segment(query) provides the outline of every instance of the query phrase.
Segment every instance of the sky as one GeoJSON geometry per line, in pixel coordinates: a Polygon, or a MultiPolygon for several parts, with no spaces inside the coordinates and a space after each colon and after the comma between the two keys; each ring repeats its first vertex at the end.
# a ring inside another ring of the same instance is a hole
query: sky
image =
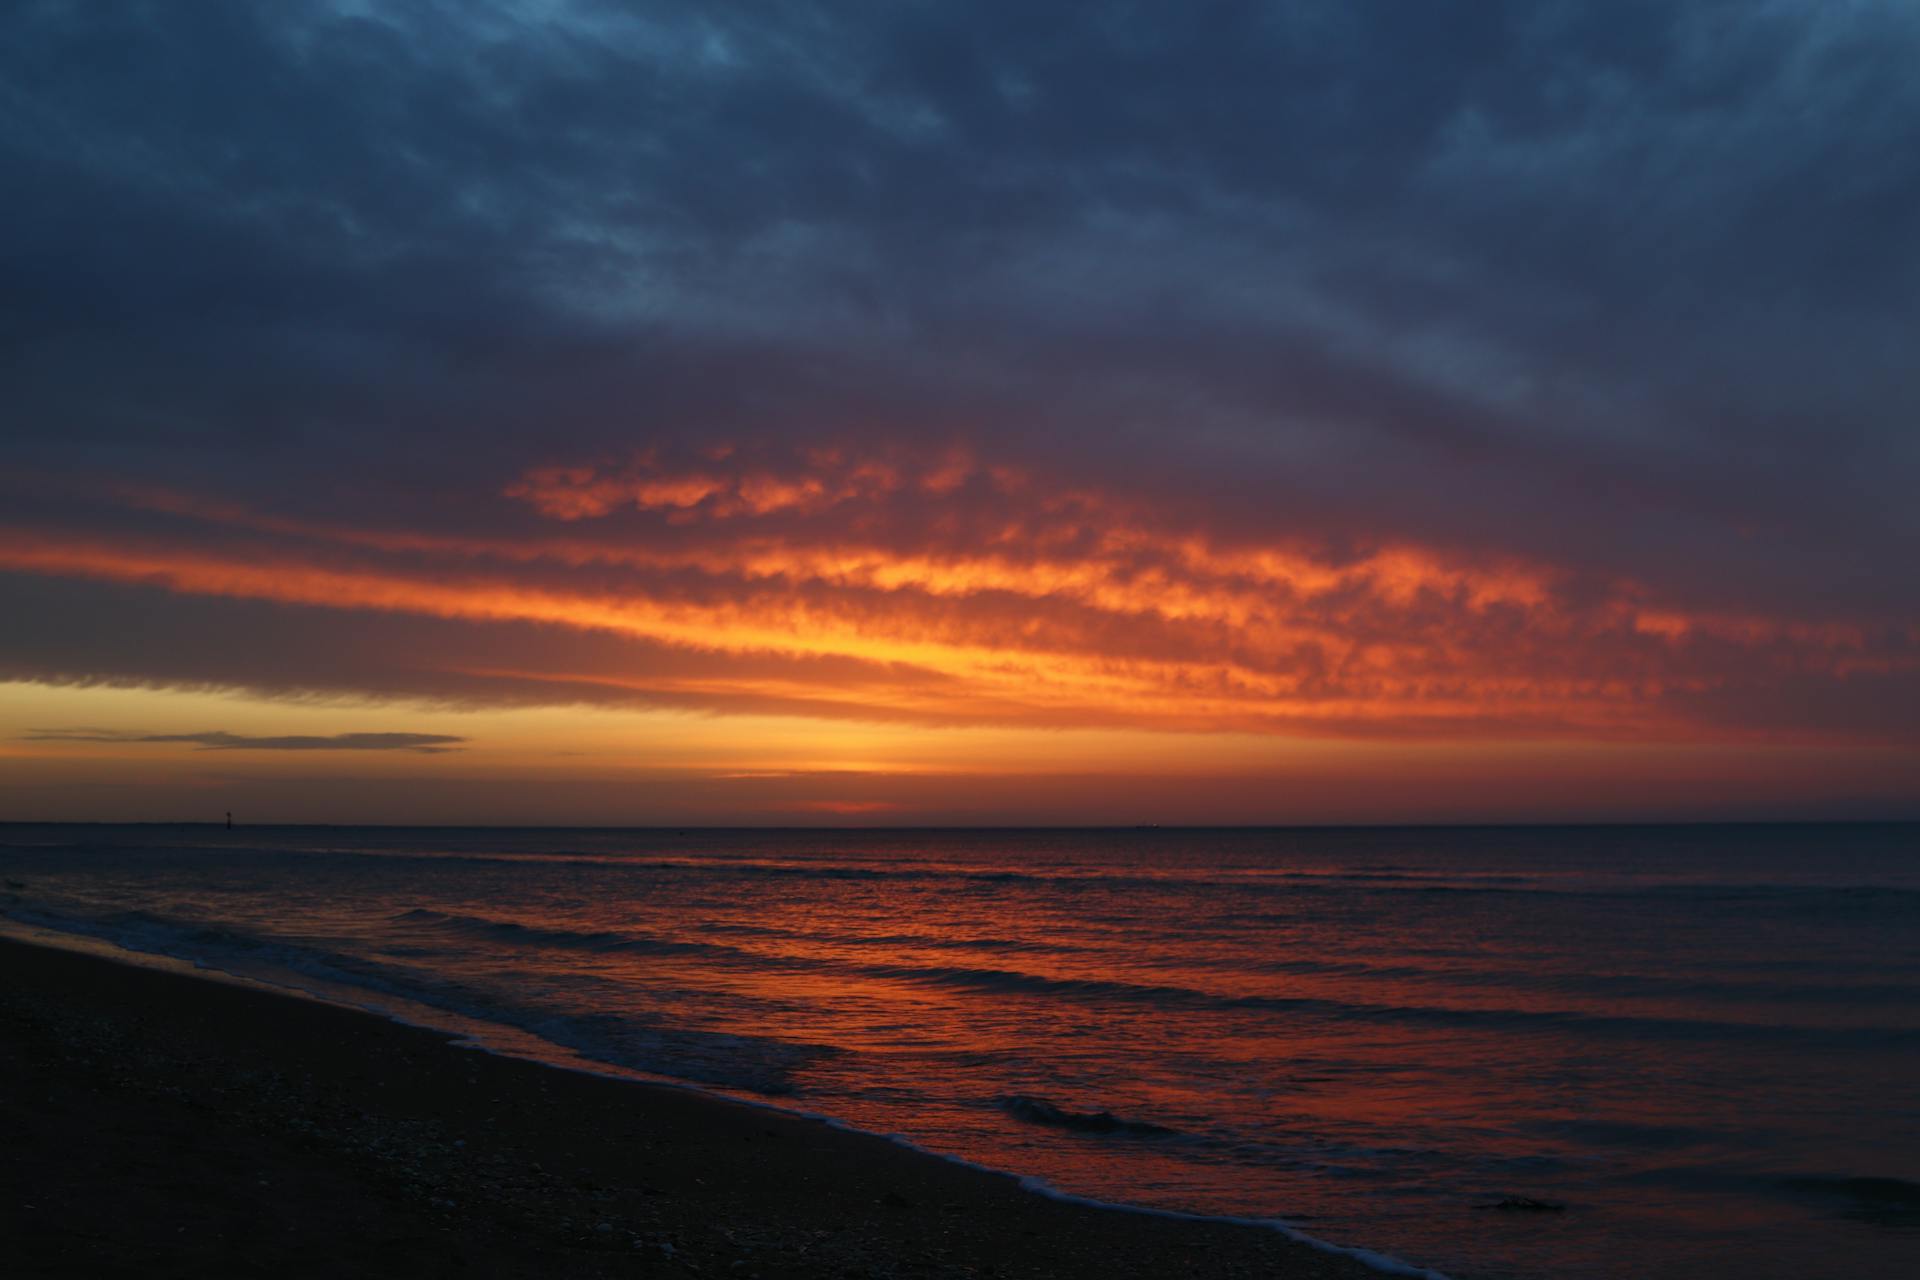
{"type": "Polygon", "coordinates": [[[616,4],[585,0],[23,3],[0,12],[0,819],[645,824],[1246,823],[1920,818],[1920,76],[1920,8],[1900,0],[1208,4],[616,4]]]}

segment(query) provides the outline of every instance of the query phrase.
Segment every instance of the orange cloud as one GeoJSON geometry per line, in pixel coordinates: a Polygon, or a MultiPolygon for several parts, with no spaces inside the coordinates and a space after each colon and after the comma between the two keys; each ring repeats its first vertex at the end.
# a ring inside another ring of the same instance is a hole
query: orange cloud
{"type": "Polygon", "coordinates": [[[1920,669],[1920,629],[1693,612],[1627,581],[1593,582],[1551,565],[1394,543],[1334,552],[1305,540],[1236,538],[1128,495],[1050,485],[1028,472],[956,451],[871,455],[834,447],[781,455],[741,447],[674,459],[651,451],[614,465],[540,467],[507,487],[511,509],[490,534],[353,526],[267,515],[186,495],[122,489],[116,499],[165,523],[136,537],[21,527],[0,531],[0,569],[156,585],[175,593],[616,634],[699,659],[690,668],[575,671],[529,660],[464,673],[551,687],[557,701],[591,690],[676,703],[938,721],[1324,733],[1553,734],[1674,739],[1725,732],[1727,692],[1770,682],[1903,676],[1920,669]]]}

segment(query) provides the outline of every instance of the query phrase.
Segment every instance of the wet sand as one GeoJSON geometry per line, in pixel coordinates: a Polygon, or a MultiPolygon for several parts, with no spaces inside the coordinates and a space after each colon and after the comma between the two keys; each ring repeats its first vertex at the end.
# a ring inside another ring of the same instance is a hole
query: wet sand
{"type": "Polygon", "coordinates": [[[964,1168],[875,1138],[682,1090],[604,1079],[455,1047],[445,1035],[307,1000],[0,939],[0,1244],[10,1276],[357,1276],[1094,1277],[1241,1276],[1374,1278],[1381,1273],[1256,1227],[1181,1221],[1047,1200],[1006,1177],[964,1168]]]}

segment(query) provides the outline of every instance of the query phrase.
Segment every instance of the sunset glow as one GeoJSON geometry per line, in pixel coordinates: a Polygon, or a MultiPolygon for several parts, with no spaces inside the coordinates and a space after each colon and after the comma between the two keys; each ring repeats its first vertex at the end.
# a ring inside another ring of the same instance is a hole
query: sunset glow
{"type": "MultiPolygon", "coordinates": [[[[324,133],[365,163],[313,184],[332,213],[311,226],[278,204],[225,199],[199,148],[182,149],[149,214],[97,243],[85,222],[36,223],[40,261],[110,263],[43,289],[48,329],[17,373],[0,488],[0,712],[20,728],[82,729],[102,716],[143,743],[13,735],[0,752],[77,778],[112,759],[126,814],[156,802],[208,733],[285,737],[319,706],[339,711],[337,734],[450,733],[468,746],[410,762],[373,747],[281,748],[270,767],[472,783],[546,750],[525,714],[564,737],[625,725],[600,762],[711,752],[675,767],[782,773],[781,795],[740,812],[854,820],[1157,820],[1165,798],[1140,778],[1200,777],[1238,821],[1366,820],[1370,792],[1385,816],[1614,816],[1647,815],[1822,814],[1838,803],[1903,814],[1920,771],[1920,639],[1902,366],[1843,336],[1880,306],[1759,225],[1704,213],[1722,189],[1662,204],[1675,261],[1591,263],[1600,177],[1522,183],[1513,142],[1464,104],[1452,130],[1379,148],[1421,193],[1385,214],[1328,173],[1275,187],[1180,93],[1159,103],[1174,147],[1053,103],[1081,140],[992,127],[935,93],[906,135],[878,98],[855,110],[869,194],[810,186],[791,170],[714,175],[712,155],[806,156],[820,140],[735,128],[721,106],[780,83],[799,124],[816,91],[741,29],[710,46],[761,50],[758,74],[618,40],[689,104],[684,136],[643,114],[551,161],[500,100],[466,93],[474,150],[398,148],[365,120],[324,133]],[[1729,225],[1793,280],[1805,314],[1781,320],[1763,283],[1713,265],[1729,225]],[[1538,243],[1475,229],[1486,189],[1521,183],[1538,243]],[[803,782],[843,764],[919,783],[885,797],[803,782]],[[1457,762],[1471,786],[1424,782],[1406,752],[1457,762]],[[183,226],[223,251],[176,280],[183,226]],[[196,289],[231,270],[238,303],[196,311],[196,289]],[[217,700],[183,722],[159,694],[217,700]],[[1712,275],[1711,307],[1673,283],[1712,275]],[[1659,781],[1710,778],[1691,802],[1659,781]],[[396,158],[433,153],[431,182],[396,158]],[[124,329],[59,317],[127,314],[124,329]],[[1099,786],[1143,799],[1115,813],[1099,786]]],[[[726,815],[718,800],[678,806],[580,778],[567,810],[638,822],[726,815]]],[[[149,191],[150,171],[82,147],[67,178],[149,191]]],[[[1562,160],[1604,169],[1612,135],[1587,120],[1562,160]]],[[[1660,133],[1661,172],[1688,173],[1684,135],[1660,133]]],[[[296,809],[334,814],[346,797],[329,782],[296,809]]],[[[474,31],[445,34],[456,62],[487,43],[474,31]]],[[[269,768],[240,742],[222,760],[269,768]]],[[[1039,111],[1017,94],[993,111],[1039,111]]]]}
{"type": "MultiPolygon", "coordinates": [[[[1728,783],[1760,781],[1734,748],[1827,746],[1879,754],[1890,761],[1912,747],[1911,730],[1753,717],[1742,694],[1787,680],[1840,690],[1851,680],[1908,678],[1920,662],[1914,627],[1689,609],[1636,582],[1529,561],[1392,542],[1332,548],[1303,535],[1210,529],[1204,516],[1136,495],[1073,488],[965,452],[892,450],[881,461],[842,449],[753,461],[752,451],[730,448],[680,468],[649,452],[608,465],[537,468],[507,482],[492,501],[500,531],[482,534],[387,522],[359,525],[261,513],[215,497],[113,484],[85,509],[0,529],[0,569],[165,596],[168,610],[223,599],[297,609],[328,626],[364,627],[370,614],[456,624],[460,649],[410,641],[410,648],[353,655],[366,668],[308,675],[269,661],[224,677],[167,668],[186,655],[143,652],[122,669],[23,672],[57,685],[224,688],[253,698],[624,709],[660,733],[658,714],[702,713],[698,738],[732,745],[731,759],[814,778],[845,749],[889,724],[883,750],[859,751],[867,773],[972,774],[980,759],[951,731],[972,726],[1025,742],[1036,731],[1076,730],[1071,755],[1043,748],[1047,732],[1022,751],[1045,772],[1189,773],[1182,760],[1210,760],[1244,791],[1271,785],[1260,772],[1291,758],[1285,770],[1325,773],[1329,760],[1368,774],[1388,766],[1364,752],[1324,744],[1424,741],[1488,759],[1530,742],[1720,748],[1728,783]],[[802,749],[768,750],[768,723],[804,725],[802,749]],[[1147,752],[1119,745],[1149,731],[1156,746],[1147,752]]],[[[909,801],[829,793],[791,798],[774,809],[801,817],[882,818],[976,810],[923,787],[909,801]]],[[[540,738],[519,727],[494,744],[537,754],[540,738]]],[[[434,763],[466,773],[480,757],[434,763]]],[[[1069,788],[1048,812],[1073,813],[1069,788]]]]}

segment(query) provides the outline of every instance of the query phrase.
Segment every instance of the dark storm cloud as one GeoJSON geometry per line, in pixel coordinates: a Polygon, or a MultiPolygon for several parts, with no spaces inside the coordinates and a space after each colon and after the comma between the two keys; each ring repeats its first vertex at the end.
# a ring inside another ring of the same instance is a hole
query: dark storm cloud
{"type": "Polygon", "coordinates": [[[453,529],[500,526],[499,493],[531,465],[615,457],[654,441],[957,439],[1042,474],[1188,504],[1226,535],[1401,538],[1627,575],[1694,607],[1911,624],[1920,371],[1907,348],[1919,327],[1920,11],[1895,3],[1106,5],[644,6],[524,0],[491,4],[19,4],[0,17],[0,312],[7,457],[23,474],[153,479],[273,509],[453,529]]]}
{"type": "Polygon", "coordinates": [[[129,744],[133,743],[192,744],[202,750],[258,750],[303,751],[334,750],[369,751],[402,751],[423,754],[441,754],[455,749],[467,739],[451,735],[386,732],[345,733],[325,736],[307,735],[267,736],[243,735],[220,731],[156,734],[84,728],[65,729],[33,729],[21,737],[25,741],[129,744]]]}

